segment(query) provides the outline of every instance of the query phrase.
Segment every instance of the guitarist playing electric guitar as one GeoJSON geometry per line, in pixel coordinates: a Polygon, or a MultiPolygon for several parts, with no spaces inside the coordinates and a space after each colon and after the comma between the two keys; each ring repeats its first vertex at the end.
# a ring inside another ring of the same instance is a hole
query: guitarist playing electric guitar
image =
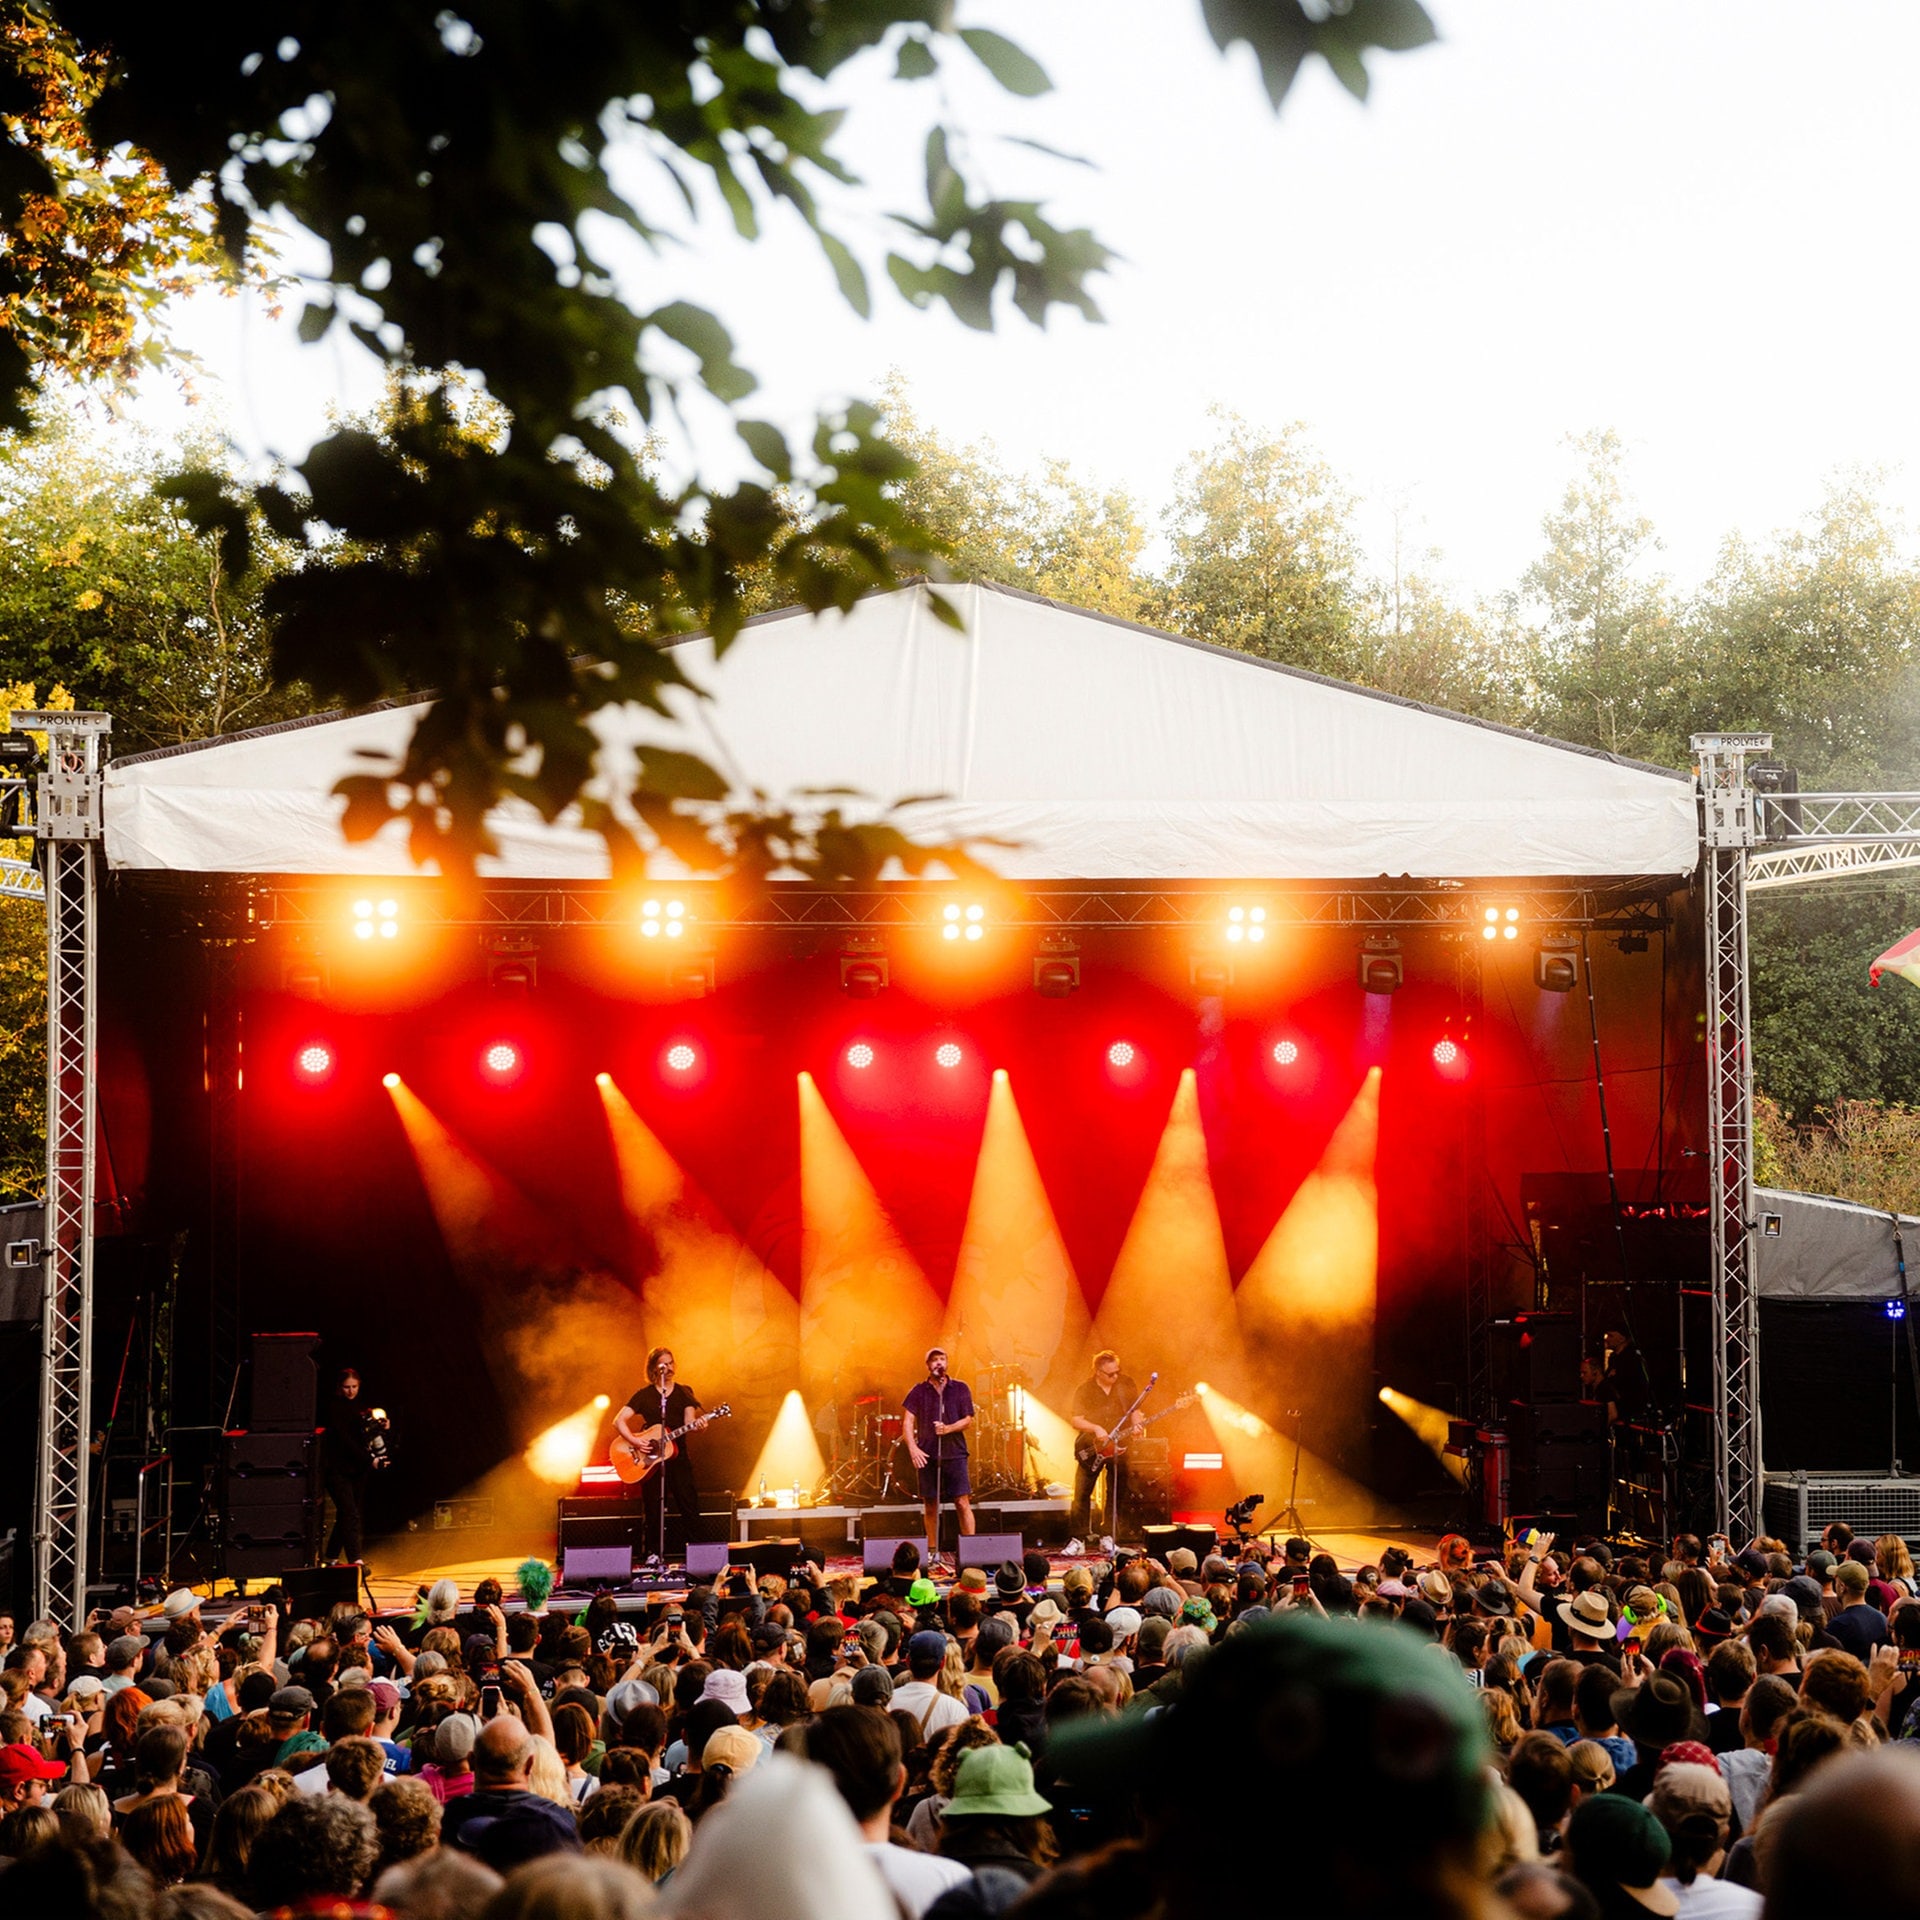
{"type": "Polygon", "coordinates": [[[1095,1486],[1105,1476],[1103,1504],[1111,1512],[1116,1510],[1117,1458],[1115,1427],[1125,1425],[1121,1438],[1144,1431],[1145,1422],[1137,1407],[1142,1392],[1132,1377],[1122,1373],[1118,1353],[1108,1348],[1094,1355],[1092,1375],[1076,1392],[1068,1410],[1071,1425],[1076,1430],[1075,1455],[1076,1462],[1072,1528],[1077,1542],[1092,1536],[1092,1503],[1095,1486]]]}
{"type": "MultiPolygon", "coordinates": [[[[656,1347],[647,1358],[648,1385],[632,1392],[613,1422],[620,1437],[644,1454],[649,1451],[656,1438],[683,1427],[689,1437],[708,1422],[696,1393],[675,1382],[675,1361],[671,1350],[656,1347]]],[[[665,1503],[669,1498],[692,1538],[699,1518],[696,1485],[687,1439],[675,1444],[663,1468],[646,1474],[640,1485],[644,1535],[650,1560],[665,1563],[665,1503]]]]}

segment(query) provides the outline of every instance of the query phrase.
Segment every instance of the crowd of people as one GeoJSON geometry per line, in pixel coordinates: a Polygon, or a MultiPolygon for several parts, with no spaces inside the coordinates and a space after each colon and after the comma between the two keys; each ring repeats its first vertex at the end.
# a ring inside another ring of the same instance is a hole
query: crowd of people
{"type": "Polygon", "coordinates": [[[1430,1565],[1397,1548],[1349,1574],[1303,1539],[1052,1568],[1042,1554],[935,1586],[908,1544],[880,1578],[732,1574],[640,1613],[601,1593],[577,1614],[548,1605],[544,1569],[522,1569],[521,1592],[427,1588],[411,1618],[374,1619],[350,1605],[302,1619],[275,1590],[212,1628],[193,1592],[174,1592],[154,1622],[121,1608],[77,1632],[0,1617],[0,1912],[136,1920],[352,1911],[418,1920],[671,1913],[697,1920],[965,1920],[1006,1911],[1027,1920],[1184,1920],[1253,1874],[1289,1913],[1593,1919],[1801,1917],[1852,1893],[1899,1913],[1920,1888],[1920,1596],[1905,1544],[1832,1528],[1813,1553],[1681,1536],[1661,1555],[1530,1537],[1488,1557],[1450,1535],[1430,1565]]]}

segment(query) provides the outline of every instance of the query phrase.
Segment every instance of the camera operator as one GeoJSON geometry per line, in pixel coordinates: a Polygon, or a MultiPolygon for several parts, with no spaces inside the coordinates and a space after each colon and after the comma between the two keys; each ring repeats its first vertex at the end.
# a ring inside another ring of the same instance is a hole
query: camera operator
{"type": "Polygon", "coordinates": [[[326,1493],[334,1506],[334,1516],[322,1558],[325,1563],[363,1561],[363,1512],[367,1483],[376,1461],[385,1464],[385,1419],[362,1400],[360,1375],[351,1364],[340,1371],[335,1392],[326,1409],[322,1451],[323,1480],[326,1493]]]}

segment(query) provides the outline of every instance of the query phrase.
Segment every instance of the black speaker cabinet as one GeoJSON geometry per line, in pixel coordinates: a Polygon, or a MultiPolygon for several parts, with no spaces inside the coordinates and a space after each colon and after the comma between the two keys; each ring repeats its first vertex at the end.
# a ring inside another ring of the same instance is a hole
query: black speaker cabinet
{"type": "Polygon", "coordinates": [[[279,1577],[288,1597],[294,1618],[324,1618],[335,1604],[358,1604],[360,1568],[356,1565],[334,1566],[309,1566],[284,1567],[279,1577]]]}
{"type": "Polygon", "coordinates": [[[1201,1560],[1217,1550],[1218,1536],[1212,1527],[1167,1524],[1146,1526],[1143,1530],[1144,1542],[1149,1556],[1164,1565],[1170,1552],[1181,1547],[1189,1549],[1201,1560]]]}
{"type": "Polygon", "coordinates": [[[313,1431],[317,1422],[317,1383],[316,1356],[320,1339],[314,1333],[254,1333],[251,1337],[251,1430],[256,1433],[272,1431],[313,1431]]]}
{"type": "Polygon", "coordinates": [[[1497,1403],[1516,1401],[1535,1406],[1576,1401],[1580,1394],[1580,1328],[1575,1315],[1560,1313],[1523,1313],[1492,1323],[1493,1384],[1497,1403]]]}
{"type": "Polygon", "coordinates": [[[228,1511],[312,1497],[317,1483],[318,1445],[315,1433],[311,1430],[257,1433],[250,1430],[226,1433],[222,1440],[223,1501],[228,1511]]]}

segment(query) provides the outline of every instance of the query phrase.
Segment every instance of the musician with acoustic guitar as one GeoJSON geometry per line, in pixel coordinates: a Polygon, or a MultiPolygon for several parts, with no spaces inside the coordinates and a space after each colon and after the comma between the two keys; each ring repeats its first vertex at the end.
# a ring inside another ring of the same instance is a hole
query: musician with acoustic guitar
{"type": "Polygon", "coordinates": [[[664,1560],[664,1501],[670,1500],[692,1536],[699,1514],[695,1477],[686,1438],[709,1423],[697,1394],[675,1380],[675,1359],[670,1349],[656,1348],[647,1357],[648,1385],[634,1391],[614,1418],[616,1431],[638,1457],[635,1463],[645,1469],[664,1452],[665,1463],[645,1471],[640,1488],[649,1558],[664,1560]]]}

